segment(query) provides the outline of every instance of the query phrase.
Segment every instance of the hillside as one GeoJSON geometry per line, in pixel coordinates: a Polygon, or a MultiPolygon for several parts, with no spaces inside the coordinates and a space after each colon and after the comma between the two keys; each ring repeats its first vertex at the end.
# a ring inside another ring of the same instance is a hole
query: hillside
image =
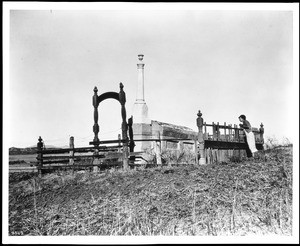
{"type": "MultiPolygon", "coordinates": [[[[9,155],[21,155],[32,154],[36,154],[37,152],[37,147],[32,146],[30,147],[21,148],[13,147],[9,148],[9,155]]],[[[60,148],[52,145],[47,145],[46,148],[49,149],[55,149],[60,148]]],[[[64,148],[67,148],[65,145],[64,148]]]]}
{"type": "Polygon", "coordinates": [[[13,147],[9,148],[9,155],[18,155],[31,154],[35,154],[37,151],[37,147],[33,147],[21,148],[20,148],[13,147]]]}
{"type": "Polygon", "coordinates": [[[220,165],[168,167],[125,171],[112,169],[101,173],[94,173],[82,171],[73,173],[65,172],[48,174],[39,179],[31,174],[11,174],[9,188],[9,235],[236,235],[269,234],[292,235],[292,148],[285,148],[270,151],[255,160],[247,160],[241,163],[229,163],[220,165]]]}

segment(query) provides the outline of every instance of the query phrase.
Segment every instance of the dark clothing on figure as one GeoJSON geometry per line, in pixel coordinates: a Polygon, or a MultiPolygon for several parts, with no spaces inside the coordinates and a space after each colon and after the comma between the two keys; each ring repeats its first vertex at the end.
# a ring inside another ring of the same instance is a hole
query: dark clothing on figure
{"type": "Polygon", "coordinates": [[[251,157],[253,157],[253,155],[250,149],[247,141],[247,137],[245,136],[244,135],[244,140],[246,144],[246,153],[248,158],[251,157]]]}
{"type": "Polygon", "coordinates": [[[241,128],[245,129],[248,133],[251,132],[251,124],[248,122],[250,121],[244,120],[242,124],[239,124],[241,128]]]}
{"type": "MultiPolygon", "coordinates": [[[[248,122],[250,121],[244,120],[242,124],[239,124],[241,128],[243,128],[246,132],[247,130],[247,133],[251,132],[251,124],[248,122]]],[[[246,144],[246,151],[247,157],[253,157],[253,155],[250,149],[248,144],[246,134],[244,137],[244,140],[246,144]]]]}

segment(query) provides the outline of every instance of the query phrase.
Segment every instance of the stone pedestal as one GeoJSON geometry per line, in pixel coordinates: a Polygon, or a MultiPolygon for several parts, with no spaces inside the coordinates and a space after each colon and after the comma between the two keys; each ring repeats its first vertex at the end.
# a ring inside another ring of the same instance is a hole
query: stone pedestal
{"type": "Polygon", "coordinates": [[[136,101],[133,106],[133,122],[135,123],[139,123],[150,124],[151,122],[149,118],[148,117],[148,107],[145,102],[146,101],[136,101]]]}
{"type": "MultiPolygon", "coordinates": [[[[151,124],[139,123],[134,123],[132,127],[133,127],[134,140],[147,139],[151,139],[152,137],[152,131],[151,124]]],[[[144,141],[146,142],[140,141],[135,141],[135,151],[143,151],[150,150],[151,148],[151,141],[144,141]]]]}

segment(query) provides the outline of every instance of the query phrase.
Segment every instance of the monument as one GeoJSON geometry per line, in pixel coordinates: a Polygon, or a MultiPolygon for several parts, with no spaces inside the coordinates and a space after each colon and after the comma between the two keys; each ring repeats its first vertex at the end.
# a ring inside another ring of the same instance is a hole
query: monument
{"type": "MultiPolygon", "coordinates": [[[[197,136],[197,133],[187,127],[179,126],[158,121],[150,119],[148,115],[148,107],[145,101],[144,78],[144,70],[145,64],[143,61],[144,55],[139,53],[137,67],[138,71],[138,78],[137,85],[136,98],[135,102],[133,106],[133,136],[134,140],[155,139],[158,135],[162,140],[162,149],[171,148],[177,148],[177,145],[182,144],[178,142],[178,144],[173,142],[168,141],[168,139],[177,138],[186,138],[190,137],[193,138],[197,136]]],[[[154,148],[152,141],[135,141],[135,151],[146,151],[154,148]]],[[[194,142],[187,141],[186,144],[194,144],[194,142]]]]}
{"type": "Polygon", "coordinates": [[[138,74],[137,89],[136,96],[136,100],[133,107],[133,115],[134,123],[140,123],[149,124],[151,123],[149,118],[148,117],[148,107],[145,101],[144,84],[144,69],[145,63],[144,65],[143,59],[144,55],[140,54],[139,56],[138,54],[138,60],[139,60],[137,64],[138,74]]]}
{"type": "MultiPolygon", "coordinates": [[[[144,67],[145,65],[143,61],[144,55],[139,53],[138,57],[138,61],[137,65],[138,75],[137,85],[136,98],[135,102],[133,106],[133,127],[134,139],[150,139],[152,134],[151,129],[151,121],[148,116],[148,107],[145,101],[144,84],[144,67]]],[[[138,151],[143,151],[150,147],[152,143],[148,142],[136,142],[135,145],[135,150],[138,151]]]]}

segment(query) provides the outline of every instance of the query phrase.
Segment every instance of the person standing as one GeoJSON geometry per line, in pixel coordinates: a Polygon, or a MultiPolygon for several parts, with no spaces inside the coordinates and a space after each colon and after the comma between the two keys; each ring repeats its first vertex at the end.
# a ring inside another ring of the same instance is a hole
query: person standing
{"type": "Polygon", "coordinates": [[[247,120],[245,115],[240,115],[238,119],[239,119],[240,123],[241,122],[243,123],[238,125],[244,130],[245,134],[245,141],[247,145],[248,148],[246,149],[247,155],[247,157],[251,157],[254,156],[254,152],[255,154],[258,150],[256,149],[255,140],[254,134],[253,134],[250,122],[247,120]]]}

